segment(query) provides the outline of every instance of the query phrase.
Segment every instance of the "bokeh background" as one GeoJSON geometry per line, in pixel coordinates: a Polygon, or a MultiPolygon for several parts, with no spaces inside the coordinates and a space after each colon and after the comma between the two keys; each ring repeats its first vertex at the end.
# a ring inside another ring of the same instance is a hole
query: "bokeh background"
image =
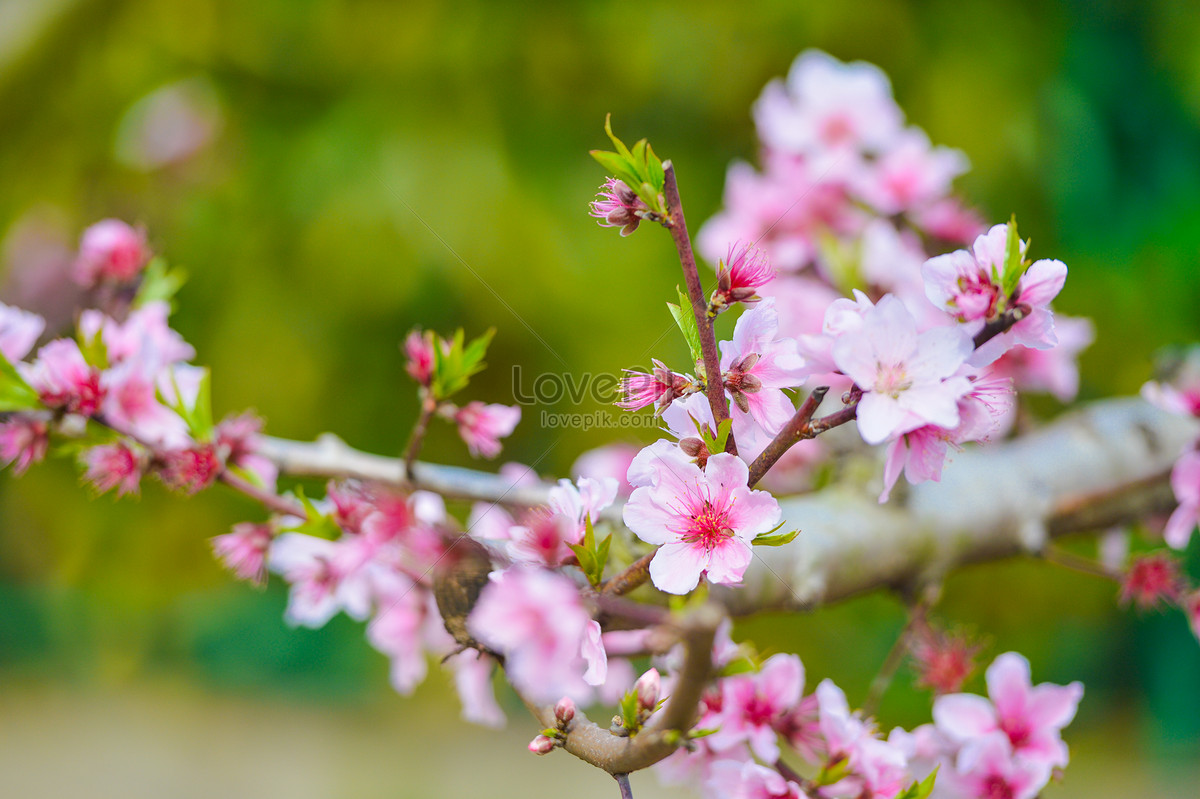
{"type": "MultiPolygon", "coordinates": [[[[968,155],[974,168],[958,185],[991,221],[1017,213],[1038,254],[1062,258],[1072,270],[1058,307],[1097,319],[1099,340],[1082,358],[1082,399],[1136,392],[1162,345],[1200,338],[1200,8],[1173,2],[716,2],[461,3],[307,0],[1,0],[0,10],[0,216],[5,298],[62,315],[71,298],[58,279],[83,226],[110,215],[145,225],[156,250],[191,273],[174,323],[213,369],[216,412],[256,408],[273,434],[306,439],[330,429],[358,447],[395,454],[405,439],[417,405],[397,344],[412,326],[500,330],[472,398],[511,403],[514,364],[524,373],[609,373],[647,360],[647,345],[670,325],[662,306],[679,279],[669,239],[649,229],[626,240],[596,226],[585,207],[604,176],[586,150],[606,146],[601,125],[607,111],[627,141],[645,135],[676,164],[692,228],[717,210],[727,162],[756,157],[749,104],[807,46],[882,66],[910,120],[968,155]]],[[[187,501],[148,484],[140,501],[89,500],[69,462],[52,462],[0,485],[0,795],[19,797],[401,797],[547,794],[568,787],[579,796],[615,796],[612,782],[561,755],[537,760],[523,750],[534,726],[509,696],[510,730],[499,734],[464,726],[440,674],[407,700],[388,689],[385,661],[344,618],[319,631],[287,629],[280,584],[259,593],[228,578],[211,559],[207,538],[260,511],[220,489],[187,501]]],[[[1200,650],[1179,613],[1139,615],[1116,608],[1113,586],[1036,563],[974,567],[949,581],[941,616],[988,636],[989,656],[1015,648],[1030,655],[1036,680],[1085,680],[1088,694],[1068,735],[1075,762],[1047,797],[1193,796],[1200,773],[1200,650]]],[[[815,680],[833,674],[857,702],[904,620],[894,599],[875,595],[808,616],[754,620],[743,628],[766,648],[799,652],[815,680]]],[[[543,429],[536,412],[603,409],[564,401],[527,412],[503,456],[560,476],[583,450],[612,439],[612,431],[543,429]]],[[[926,721],[929,701],[902,676],[881,707],[884,726],[926,721]]],[[[469,462],[453,431],[436,429],[425,452],[448,464],[469,462]]],[[[634,776],[637,796],[668,795],[649,774],[634,776]]],[[[679,361],[683,344],[667,335],[654,352],[679,361]]]]}

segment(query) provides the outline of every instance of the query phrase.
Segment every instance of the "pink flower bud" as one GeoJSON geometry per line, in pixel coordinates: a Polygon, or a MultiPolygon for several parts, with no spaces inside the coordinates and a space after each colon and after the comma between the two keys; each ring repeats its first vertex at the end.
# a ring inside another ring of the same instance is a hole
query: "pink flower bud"
{"type": "Polygon", "coordinates": [[[565,725],[571,722],[575,716],[576,712],[576,705],[570,697],[562,697],[555,706],[555,716],[560,725],[565,725]]]}
{"type": "Polygon", "coordinates": [[[544,755],[550,753],[554,748],[556,743],[553,739],[541,734],[539,734],[532,740],[528,746],[529,751],[538,755],[544,755]]]}
{"type": "Polygon", "coordinates": [[[661,688],[661,679],[657,669],[651,668],[637,679],[634,688],[638,697],[639,708],[649,711],[653,711],[657,704],[661,688]]]}
{"type": "Polygon", "coordinates": [[[74,275],[76,282],[85,287],[90,287],[104,281],[128,282],[136,278],[149,260],[151,253],[147,246],[145,233],[118,219],[105,219],[86,229],[82,237],[74,275]]]}
{"type": "Polygon", "coordinates": [[[637,228],[642,218],[638,213],[648,211],[648,207],[627,184],[616,178],[609,178],[601,188],[596,200],[590,204],[590,215],[600,219],[599,225],[606,227],[621,227],[621,236],[628,236],[637,228]]]}
{"type": "Polygon", "coordinates": [[[420,384],[427,387],[431,384],[435,356],[433,334],[414,329],[406,338],[403,346],[407,359],[406,370],[409,375],[420,384]]]}
{"type": "Polygon", "coordinates": [[[266,557],[273,535],[270,525],[244,522],[235,525],[230,533],[214,537],[211,541],[215,553],[219,559],[241,579],[262,584],[266,571],[266,557]]]}
{"type": "Polygon", "coordinates": [[[474,457],[494,458],[501,450],[499,439],[510,435],[521,417],[521,408],[499,404],[486,404],[476,401],[468,404],[456,412],[454,418],[459,428],[459,432],[474,457]]]}
{"type": "Polygon", "coordinates": [[[950,633],[924,625],[918,629],[911,646],[911,651],[918,674],[917,685],[933,690],[937,695],[953,694],[959,692],[966,681],[976,669],[974,659],[981,647],[963,636],[950,633]]]}
{"type": "Polygon", "coordinates": [[[1178,599],[1181,593],[1182,581],[1177,562],[1168,553],[1160,552],[1137,558],[1133,561],[1125,575],[1120,594],[1120,601],[1125,604],[1131,601],[1144,610],[1154,606],[1163,600],[1174,601],[1178,599]]]}
{"type": "Polygon", "coordinates": [[[170,488],[189,494],[193,494],[211,485],[217,477],[222,467],[221,463],[212,444],[203,444],[187,449],[173,450],[165,453],[159,475],[163,482],[170,488]]]}
{"type": "Polygon", "coordinates": [[[22,474],[32,463],[42,461],[47,451],[49,442],[47,422],[17,416],[0,425],[0,464],[7,465],[12,462],[15,474],[22,474]]]}
{"type": "Polygon", "coordinates": [[[115,488],[117,496],[128,494],[137,494],[145,464],[144,456],[124,443],[92,447],[82,454],[82,459],[88,468],[83,479],[92,485],[98,492],[103,493],[115,488]]]}

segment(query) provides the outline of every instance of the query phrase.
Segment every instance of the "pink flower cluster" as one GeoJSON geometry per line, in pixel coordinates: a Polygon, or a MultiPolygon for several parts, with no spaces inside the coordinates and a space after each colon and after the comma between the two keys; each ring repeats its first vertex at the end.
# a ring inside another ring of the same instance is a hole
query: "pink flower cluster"
{"type": "Polygon", "coordinates": [[[933,706],[934,724],[922,726],[910,733],[895,731],[889,739],[904,749],[919,776],[940,765],[937,780],[939,795],[951,799],[989,799],[1002,796],[1014,799],[1033,799],[1049,782],[1055,770],[1067,766],[1068,750],[1061,736],[1061,730],[1073,720],[1084,686],[1077,682],[1062,686],[1047,683],[1031,685],[1029,661],[1015,652],[1001,654],[986,671],[988,698],[965,693],[938,697],[933,706]]]}
{"type": "Polygon", "coordinates": [[[705,695],[699,728],[717,731],[697,739],[690,751],[680,750],[656,767],[665,783],[698,783],[707,797],[823,797],[827,799],[883,799],[892,797],[939,767],[933,794],[941,799],[1031,799],[1048,783],[1054,770],[1065,766],[1069,757],[1060,732],[1073,718],[1083,686],[1030,685],[1028,662],[1017,653],[1001,655],[987,671],[990,699],[961,693],[943,696],[934,702],[934,722],[908,732],[897,727],[885,739],[870,720],[851,710],[844,694],[830,679],[820,683],[812,694],[803,695],[804,669],[796,655],[774,654],[755,672],[726,677],[705,695]],[[817,777],[797,783],[791,769],[776,770],[785,745],[816,768],[817,777]]]}

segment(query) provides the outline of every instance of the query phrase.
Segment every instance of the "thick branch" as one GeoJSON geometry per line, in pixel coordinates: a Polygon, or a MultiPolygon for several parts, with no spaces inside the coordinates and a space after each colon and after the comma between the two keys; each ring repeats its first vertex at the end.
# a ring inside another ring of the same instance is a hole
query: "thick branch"
{"type": "Polygon", "coordinates": [[[1149,512],[1169,510],[1175,504],[1165,479],[1178,455],[1200,432],[1195,420],[1169,415],[1137,398],[1099,402],[1019,439],[961,451],[947,465],[941,482],[910,487],[907,504],[878,505],[874,498],[877,487],[834,486],[811,495],[781,501],[787,528],[800,527],[801,535],[787,547],[757,549],[742,588],[713,592],[734,614],[771,609],[806,609],[885,586],[904,587],[938,580],[957,565],[1040,551],[1048,538],[1082,530],[1099,529],[1145,517],[1149,512]]]}
{"type": "MultiPolygon", "coordinates": [[[[691,729],[697,721],[701,696],[711,676],[711,653],[716,630],[724,616],[718,605],[706,604],[691,612],[681,620],[681,640],[685,648],[684,663],[672,693],[662,710],[655,714],[641,731],[630,737],[617,736],[591,721],[578,710],[565,736],[564,748],[573,755],[613,775],[626,774],[648,767],[670,755],[678,747],[681,734],[691,729]]],[[[557,726],[553,707],[536,705],[527,701],[527,705],[541,726],[552,728],[557,726]]]]}
{"type": "MultiPolygon", "coordinates": [[[[682,207],[673,165],[668,161],[663,164],[665,176],[664,193],[669,215],[669,229],[678,252],[688,294],[698,328],[702,355],[704,363],[706,393],[717,425],[729,417],[720,367],[720,361],[712,321],[707,312],[708,305],[704,295],[682,207]]],[[[727,439],[726,451],[737,454],[732,432],[727,439]]]]}
{"type": "Polygon", "coordinates": [[[350,478],[400,487],[425,489],[452,498],[488,501],[517,506],[533,506],[546,502],[551,484],[541,484],[514,488],[510,481],[497,475],[463,468],[420,462],[414,462],[412,484],[405,479],[405,468],[402,460],[368,453],[352,448],[334,434],[325,433],[314,442],[300,442],[271,437],[262,437],[259,452],[277,465],[282,474],[298,477],[350,478]]]}

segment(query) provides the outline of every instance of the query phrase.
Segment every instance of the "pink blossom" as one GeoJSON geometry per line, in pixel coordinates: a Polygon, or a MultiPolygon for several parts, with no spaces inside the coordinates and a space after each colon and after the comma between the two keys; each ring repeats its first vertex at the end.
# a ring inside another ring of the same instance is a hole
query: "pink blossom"
{"type": "Polygon", "coordinates": [[[122,442],[92,447],[82,453],[81,459],[87,468],[84,479],[101,494],[115,488],[117,496],[139,493],[140,481],[146,466],[146,459],[143,453],[122,442]]]}
{"type": "Polygon", "coordinates": [[[722,709],[719,721],[720,730],[712,735],[712,744],[715,748],[724,749],[739,741],[745,741],[755,755],[765,762],[773,762],[780,757],[776,729],[800,700],[804,681],[804,668],[798,656],[781,653],[771,656],[757,673],[732,676],[721,681],[722,709]]]}
{"type": "Polygon", "coordinates": [[[132,361],[125,361],[102,373],[102,384],[106,393],[102,411],[106,422],[116,429],[157,447],[184,448],[191,442],[187,425],[180,416],[159,401],[159,388],[153,372],[149,372],[143,365],[132,361]]]}
{"type": "Polygon", "coordinates": [[[1043,764],[1048,768],[1066,766],[1069,752],[1059,733],[1073,718],[1083,692],[1083,684],[1076,682],[1063,686],[1046,683],[1032,687],[1028,660],[1014,652],[999,655],[987,671],[986,678],[990,700],[971,694],[952,694],[940,697],[934,703],[933,716],[939,730],[951,740],[964,745],[966,750],[979,746],[982,738],[994,732],[1003,733],[1015,754],[1020,755],[1025,761],[1043,764]]]}
{"type": "Polygon", "coordinates": [[[76,282],[85,287],[93,286],[103,281],[126,282],[133,280],[147,263],[151,254],[146,242],[145,232],[117,219],[107,219],[96,223],[85,230],[82,237],[74,275],[76,282]]]}
{"type": "Polygon", "coordinates": [[[981,647],[960,634],[952,634],[925,624],[917,630],[910,646],[910,650],[917,675],[916,685],[930,689],[939,695],[959,692],[964,682],[974,673],[976,666],[974,660],[981,647]]]}
{"type": "MultiPolygon", "coordinates": [[[[1094,327],[1090,320],[1057,315],[1054,328],[1059,343],[1051,349],[1041,350],[1017,346],[1008,350],[990,366],[993,375],[1010,377],[1018,390],[1048,392],[1064,403],[1076,397],[1079,385],[1078,357],[1095,339],[1094,327]]],[[[988,344],[975,354],[985,353],[988,344]]],[[[973,356],[972,364],[978,360],[973,356]]]]}
{"type": "Polygon", "coordinates": [[[484,645],[505,656],[506,674],[515,687],[534,702],[554,703],[563,696],[586,697],[589,693],[584,673],[589,666],[584,658],[591,655],[593,672],[599,671],[597,654],[591,636],[595,632],[595,642],[599,641],[598,629],[581,603],[577,589],[567,577],[544,570],[516,567],[495,574],[484,588],[467,622],[470,633],[484,645]]]}
{"type": "Polygon", "coordinates": [[[632,489],[626,478],[630,464],[639,451],[639,447],[631,444],[616,443],[589,450],[578,457],[571,468],[571,474],[576,478],[586,477],[595,479],[614,478],[618,484],[618,496],[627,497],[632,489]]]}
{"type": "Polygon", "coordinates": [[[431,385],[435,357],[434,346],[434,336],[433,332],[423,333],[420,329],[415,329],[409,333],[404,342],[403,346],[407,360],[406,367],[407,373],[422,386],[427,386],[431,385]]]}
{"type": "Polygon", "coordinates": [[[393,688],[402,695],[410,695],[426,676],[427,665],[422,634],[431,614],[432,598],[429,591],[419,586],[410,577],[388,570],[377,570],[372,579],[373,599],[378,607],[367,628],[367,639],[373,647],[390,658],[390,677],[393,688]]]}
{"type": "Polygon", "coordinates": [[[458,426],[460,435],[467,444],[473,457],[495,458],[501,450],[499,439],[506,437],[512,433],[521,416],[521,407],[498,404],[485,404],[477,400],[468,404],[456,412],[454,418],[458,426]]]}
{"type": "Polygon", "coordinates": [[[756,290],[768,284],[775,277],[775,271],[771,266],[765,252],[746,242],[736,242],[730,244],[726,259],[720,262],[718,268],[718,288],[714,291],[710,304],[714,313],[719,313],[729,305],[736,302],[753,303],[759,300],[756,290]]]}
{"type": "Polygon", "coordinates": [[[622,236],[627,236],[636,230],[642,219],[640,214],[650,209],[627,184],[617,178],[608,178],[598,194],[597,199],[590,204],[590,215],[600,220],[599,225],[606,227],[620,227],[622,236]]]}
{"type": "Polygon", "coordinates": [[[698,390],[690,376],[674,373],[658,360],[653,358],[654,369],[649,373],[626,369],[619,388],[621,399],[614,404],[626,410],[635,411],[653,404],[659,414],[676,399],[687,395],[698,390]]]}
{"type": "MultiPolygon", "coordinates": [[[[698,427],[707,430],[710,436],[715,436],[716,425],[713,419],[711,404],[704,393],[697,393],[674,403],[663,412],[662,419],[671,435],[676,436],[684,447],[684,442],[691,438],[690,447],[698,447],[700,443],[698,427]]],[[[752,462],[772,440],[772,436],[759,425],[751,415],[734,406],[731,410],[732,432],[738,446],[738,456],[748,463],[752,462]]],[[[709,454],[706,449],[701,453],[685,456],[685,461],[695,457],[697,465],[702,467],[709,454]]]]}
{"type": "Polygon", "coordinates": [[[273,531],[269,525],[244,522],[234,525],[232,532],[211,538],[211,542],[216,556],[240,579],[262,584],[265,580],[266,572],[266,558],[273,536],[273,531]]]}
{"type": "Polygon", "coordinates": [[[515,562],[552,567],[558,566],[574,555],[567,544],[577,544],[582,540],[584,533],[583,527],[562,515],[554,513],[547,508],[541,507],[527,510],[517,523],[508,529],[507,553],[515,562]]]}
{"type": "Polygon", "coordinates": [[[786,86],[777,80],[769,84],[754,106],[754,115],[760,138],[768,147],[803,154],[857,150],[877,152],[886,148],[900,132],[903,115],[893,99],[889,79],[878,67],[864,62],[843,63],[821,51],[807,50],[797,58],[789,71],[786,86]]]}
{"type": "Polygon", "coordinates": [[[971,339],[958,328],[937,328],[918,334],[915,319],[899,300],[889,294],[864,316],[861,327],[843,335],[835,341],[832,352],[836,365],[863,389],[864,394],[858,405],[857,420],[860,434],[867,443],[876,444],[927,424],[954,429],[959,423],[958,400],[971,389],[967,378],[955,375],[973,349],[971,339]]]}
{"type": "Polygon", "coordinates": [[[45,321],[40,315],[0,303],[0,352],[11,364],[19,361],[27,356],[45,328],[45,321]]]}
{"type": "MultiPolygon", "coordinates": [[[[971,252],[963,250],[929,259],[922,268],[928,298],[935,305],[951,314],[973,334],[1008,308],[1022,307],[1026,315],[1001,337],[1005,345],[992,344],[997,353],[1015,344],[1037,349],[1049,349],[1057,344],[1052,313],[1048,305],[1062,289],[1067,273],[1066,265],[1056,260],[1039,260],[1030,265],[1021,277],[1011,297],[1005,295],[1002,286],[1006,265],[1008,225],[1001,223],[976,239],[971,252]]],[[[1021,241],[1020,248],[1023,258],[1026,244],[1021,241]]]]}
{"type": "Polygon", "coordinates": [[[885,152],[876,160],[860,171],[855,182],[857,193],[886,217],[924,206],[944,197],[949,193],[953,180],[968,171],[969,165],[965,156],[961,151],[939,146],[932,146],[927,135],[918,128],[908,128],[891,141],[885,152]]]}
{"type": "Polygon", "coordinates": [[[1013,405],[1013,394],[1010,380],[986,377],[972,382],[970,392],[958,400],[960,423],[953,430],[931,425],[926,425],[903,434],[894,440],[888,448],[884,472],[884,488],[879,498],[880,503],[886,502],[902,469],[909,483],[916,484],[928,480],[939,481],[949,449],[969,441],[985,441],[999,429],[1013,405]]]}
{"type": "Polygon", "coordinates": [[[1176,363],[1171,363],[1166,380],[1146,382],[1141,389],[1142,397],[1153,404],[1172,413],[1188,416],[1200,416],[1200,348],[1192,347],[1187,350],[1176,363]]]}
{"type": "Polygon", "coordinates": [[[251,412],[227,416],[217,425],[214,434],[215,441],[224,461],[254,477],[259,484],[273,490],[278,476],[278,469],[274,462],[259,452],[262,441],[263,420],[251,412]]]}
{"type": "Polygon", "coordinates": [[[706,785],[706,793],[730,799],[803,799],[807,796],[796,783],[788,781],[776,770],[751,762],[744,762],[733,760],[722,760],[713,764],[710,776],[706,785]]]}
{"type": "Polygon", "coordinates": [[[198,444],[187,448],[170,450],[162,454],[158,475],[169,488],[188,494],[193,494],[210,486],[217,478],[223,466],[213,444],[198,444]]]}
{"type": "Polygon", "coordinates": [[[769,531],[779,521],[780,511],[777,502],[767,492],[750,490],[747,486],[748,469],[745,463],[732,454],[720,453],[709,457],[704,471],[690,462],[669,464],[661,460],[657,484],[636,488],[624,509],[624,523],[642,540],[653,545],[660,545],[650,565],[650,577],[657,588],[670,593],[683,594],[695,588],[703,574],[713,583],[734,584],[740,580],[751,558],[750,542],[756,535],[769,531]]]}
{"type": "Polygon", "coordinates": [[[952,197],[946,197],[916,210],[911,216],[917,226],[936,238],[946,242],[957,243],[969,243],[986,230],[985,222],[975,210],[965,207],[959,199],[952,197]]]}
{"type": "Polygon", "coordinates": [[[106,391],[102,385],[100,371],[87,364],[76,341],[68,339],[58,339],[43,346],[39,351],[36,361],[22,370],[25,378],[38,393],[42,402],[50,408],[65,408],[68,412],[89,416],[95,414],[100,408],[105,398],[106,391]]]}
{"type": "Polygon", "coordinates": [[[98,332],[102,337],[109,364],[114,365],[132,361],[136,361],[142,371],[155,374],[167,366],[188,361],[195,357],[195,349],[169,326],[170,307],[165,301],[153,301],[132,311],[122,324],[96,311],[90,309],[82,314],[79,327],[85,338],[91,340],[98,332]]]}
{"type": "Polygon", "coordinates": [[[1176,549],[1185,549],[1200,516],[1200,452],[1189,451],[1179,458],[1174,465],[1171,476],[1171,485],[1179,505],[1171,515],[1164,529],[1164,538],[1169,545],[1176,549]]]}
{"type": "Polygon", "coordinates": [[[48,424],[43,420],[17,415],[0,424],[0,464],[5,465],[13,464],[14,473],[19,475],[24,473],[30,465],[43,459],[49,447],[48,424]]]}
{"type": "Polygon", "coordinates": [[[470,722],[497,729],[505,726],[506,718],[496,701],[492,683],[492,678],[495,662],[490,656],[469,649],[449,657],[444,661],[454,673],[455,686],[462,705],[462,717],[470,722]]]}
{"type": "Polygon", "coordinates": [[[1155,606],[1164,600],[1174,602],[1179,600],[1186,585],[1181,574],[1177,560],[1166,552],[1157,552],[1135,558],[1124,575],[1121,588],[1120,599],[1122,603],[1134,602],[1138,607],[1144,610],[1155,606]]]}
{"type": "Polygon", "coordinates": [[[773,298],[768,298],[741,316],[736,323],[732,341],[720,343],[722,372],[726,389],[738,410],[749,414],[770,436],[778,433],[796,409],[781,389],[800,386],[806,378],[805,363],[799,354],[795,340],[778,338],[778,315],[773,298]]]}
{"type": "Polygon", "coordinates": [[[598,521],[602,512],[614,502],[617,492],[617,481],[612,478],[595,479],[589,478],[581,478],[575,483],[562,478],[557,485],[550,489],[547,502],[553,512],[571,521],[575,526],[578,535],[581,539],[585,530],[585,519],[589,518],[594,522],[598,521]]]}
{"type": "Polygon", "coordinates": [[[368,569],[362,569],[362,551],[352,551],[343,544],[301,533],[283,533],[273,540],[268,554],[267,567],[281,576],[291,587],[285,619],[291,624],[319,628],[340,611],[359,621],[365,620],[371,610],[372,586],[368,569]]]}
{"type": "Polygon", "coordinates": [[[1033,799],[1050,780],[1052,766],[1044,760],[1024,758],[1016,755],[1008,737],[1000,733],[991,733],[984,736],[962,750],[957,760],[956,768],[939,771],[938,782],[944,783],[952,795],[963,796],[972,799],[1033,799]]]}

